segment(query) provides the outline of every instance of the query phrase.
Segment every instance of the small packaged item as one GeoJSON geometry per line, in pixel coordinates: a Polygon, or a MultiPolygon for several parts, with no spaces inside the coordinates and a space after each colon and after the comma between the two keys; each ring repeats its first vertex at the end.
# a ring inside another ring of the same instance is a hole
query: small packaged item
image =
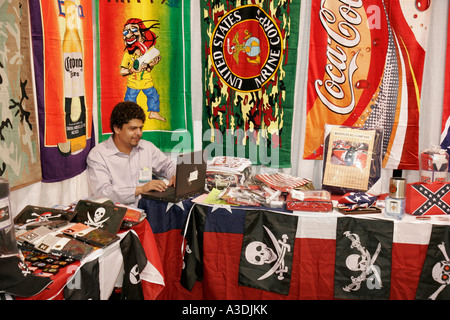
{"type": "Polygon", "coordinates": [[[81,223],[76,223],[60,231],[64,234],[86,243],[93,246],[102,248],[120,239],[116,234],[113,234],[105,230],[94,228],[81,223]]]}
{"type": "Polygon", "coordinates": [[[333,210],[331,195],[328,191],[324,190],[291,190],[286,199],[286,206],[288,210],[297,211],[304,211],[325,212],[329,212],[333,210]]]}
{"type": "Polygon", "coordinates": [[[266,201],[264,197],[250,190],[245,189],[240,187],[230,187],[221,192],[218,198],[226,201],[227,203],[235,205],[254,206],[260,206],[262,202],[266,201]]]}
{"type": "Polygon", "coordinates": [[[420,182],[426,183],[441,182],[445,182],[447,179],[447,175],[449,163],[449,156],[447,152],[443,149],[436,148],[423,151],[420,155],[420,182]]]}
{"type": "Polygon", "coordinates": [[[440,215],[446,215],[450,214],[450,182],[445,182],[443,183],[439,182],[427,183],[416,182],[406,184],[406,213],[417,216],[440,215]]]}
{"type": "Polygon", "coordinates": [[[381,176],[382,160],[381,156],[383,131],[380,129],[370,129],[332,125],[327,124],[325,127],[324,148],[323,175],[322,188],[330,192],[335,195],[341,195],[351,192],[368,192],[374,195],[381,195],[381,176]]]}
{"type": "Polygon", "coordinates": [[[244,184],[251,175],[252,169],[252,162],[248,159],[239,157],[217,156],[212,159],[207,165],[206,180],[206,188],[211,191],[214,188],[221,190],[223,190],[229,187],[236,187],[244,184]]]}

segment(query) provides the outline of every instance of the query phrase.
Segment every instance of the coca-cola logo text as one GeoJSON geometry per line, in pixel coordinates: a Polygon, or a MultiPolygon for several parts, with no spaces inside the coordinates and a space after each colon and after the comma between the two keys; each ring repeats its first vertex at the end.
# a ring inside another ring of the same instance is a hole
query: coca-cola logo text
{"type": "Polygon", "coordinates": [[[335,113],[344,115],[352,112],[355,107],[355,97],[353,79],[354,73],[358,69],[357,60],[360,51],[358,49],[350,59],[347,55],[348,48],[354,48],[360,43],[361,37],[357,27],[362,21],[361,15],[358,11],[362,6],[362,0],[340,0],[341,5],[338,8],[338,14],[325,7],[326,0],[322,0],[319,15],[320,21],[327,34],[327,48],[326,52],[327,60],[325,67],[327,78],[323,81],[319,79],[315,79],[315,90],[321,102],[330,110],[335,113]],[[348,101],[347,105],[336,104],[335,101],[348,101]],[[324,90],[320,90],[323,86],[324,90]],[[350,97],[346,97],[349,93],[350,97]]]}

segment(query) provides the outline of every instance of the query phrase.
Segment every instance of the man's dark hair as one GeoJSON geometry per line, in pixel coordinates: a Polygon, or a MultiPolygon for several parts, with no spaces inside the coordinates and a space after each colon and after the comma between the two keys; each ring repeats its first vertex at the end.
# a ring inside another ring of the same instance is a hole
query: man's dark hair
{"type": "Polygon", "coordinates": [[[118,103],[114,108],[111,113],[110,118],[110,127],[114,135],[114,128],[115,126],[121,129],[123,125],[128,123],[131,119],[138,119],[145,123],[146,118],[145,114],[143,110],[137,103],[130,101],[124,101],[118,103]]]}

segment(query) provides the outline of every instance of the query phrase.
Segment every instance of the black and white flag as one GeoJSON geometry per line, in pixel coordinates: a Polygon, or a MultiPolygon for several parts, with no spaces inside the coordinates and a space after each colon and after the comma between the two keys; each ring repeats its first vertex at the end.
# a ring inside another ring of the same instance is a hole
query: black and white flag
{"type": "Polygon", "coordinates": [[[66,285],[63,292],[65,300],[100,300],[100,292],[99,269],[99,263],[98,258],[82,265],[71,279],[66,285]]]}
{"type": "Polygon", "coordinates": [[[335,298],[350,299],[388,299],[390,294],[391,272],[391,264],[393,233],[393,222],[389,221],[365,219],[358,219],[347,217],[337,219],[336,246],[335,271],[335,298]]]}
{"type": "Polygon", "coordinates": [[[433,225],[430,239],[425,260],[416,293],[416,299],[446,300],[450,300],[450,260],[449,256],[450,252],[450,227],[442,225],[433,225]]]}
{"type": "Polygon", "coordinates": [[[203,281],[203,238],[208,208],[207,206],[202,206],[194,205],[191,209],[182,231],[184,239],[182,253],[184,251],[182,272],[181,274],[180,283],[183,287],[191,291],[196,281],[203,281]]]}
{"type": "Polygon", "coordinates": [[[144,296],[141,282],[140,273],[143,271],[147,264],[147,258],[143,247],[137,235],[131,230],[120,242],[120,246],[124,264],[124,273],[122,285],[121,299],[126,300],[144,300],[144,296]]]}
{"type": "Polygon", "coordinates": [[[292,269],[293,254],[298,218],[297,216],[263,211],[249,211],[246,213],[245,226],[239,271],[239,285],[246,286],[287,295],[289,292],[292,269]]]}

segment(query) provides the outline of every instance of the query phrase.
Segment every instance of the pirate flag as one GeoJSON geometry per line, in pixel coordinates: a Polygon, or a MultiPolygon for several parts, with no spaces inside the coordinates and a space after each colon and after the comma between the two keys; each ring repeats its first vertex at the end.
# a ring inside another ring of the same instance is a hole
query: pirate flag
{"type": "Polygon", "coordinates": [[[428,247],[427,253],[420,278],[416,294],[416,299],[446,300],[450,300],[450,290],[448,286],[450,283],[450,260],[449,256],[450,250],[450,227],[442,225],[433,225],[430,241],[428,247]]]}
{"type": "Polygon", "coordinates": [[[121,299],[132,300],[144,300],[144,296],[141,283],[140,272],[147,266],[147,258],[143,247],[138,237],[134,231],[130,231],[120,242],[120,246],[123,258],[124,266],[124,273],[122,285],[121,299]]]}
{"type": "Polygon", "coordinates": [[[287,295],[289,292],[294,247],[298,217],[293,215],[284,214],[262,211],[247,211],[245,221],[245,228],[243,240],[239,270],[239,285],[261,289],[287,295]]]}
{"type": "Polygon", "coordinates": [[[66,285],[63,292],[65,300],[100,300],[100,292],[99,269],[99,263],[98,258],[94,260],[83,264],[81,268],[79,268],[74,276],[66,285]]]}
{"type": "Polygon", "coordinates": [[[194,205],[191,209],[184,226],[183,230],[185,241],[183,245],[185,244],[182,270],[180,282],[183,287],[189,290],[191,290],[197,280],[200,281],[203,279],[203,234],[205,227],[206,218],[208,207],[194,205]]]}
{"type": "Polygon", "coordinates": [[[77,204],[75,209],[76,215],[72,221],[85,224],[91,227],[100,229],[105,230],[113,234],[117,234],[122,224],[125,215],[127,210],[125,207],[116,206],[111,204],[108,202],[103,203],[99,203],[87,200],[80,200],[77,204]]]}
{"type": "Polygon", "coordinates": [[[335,285],[334,292],[335,298],[350,299],[388,299],[390,291],[391,265],[391,261],[393,234],[393,221],[362,219],[358,219],[347,217],[337,219],[336,244],[335,275],[335,285]]]}

